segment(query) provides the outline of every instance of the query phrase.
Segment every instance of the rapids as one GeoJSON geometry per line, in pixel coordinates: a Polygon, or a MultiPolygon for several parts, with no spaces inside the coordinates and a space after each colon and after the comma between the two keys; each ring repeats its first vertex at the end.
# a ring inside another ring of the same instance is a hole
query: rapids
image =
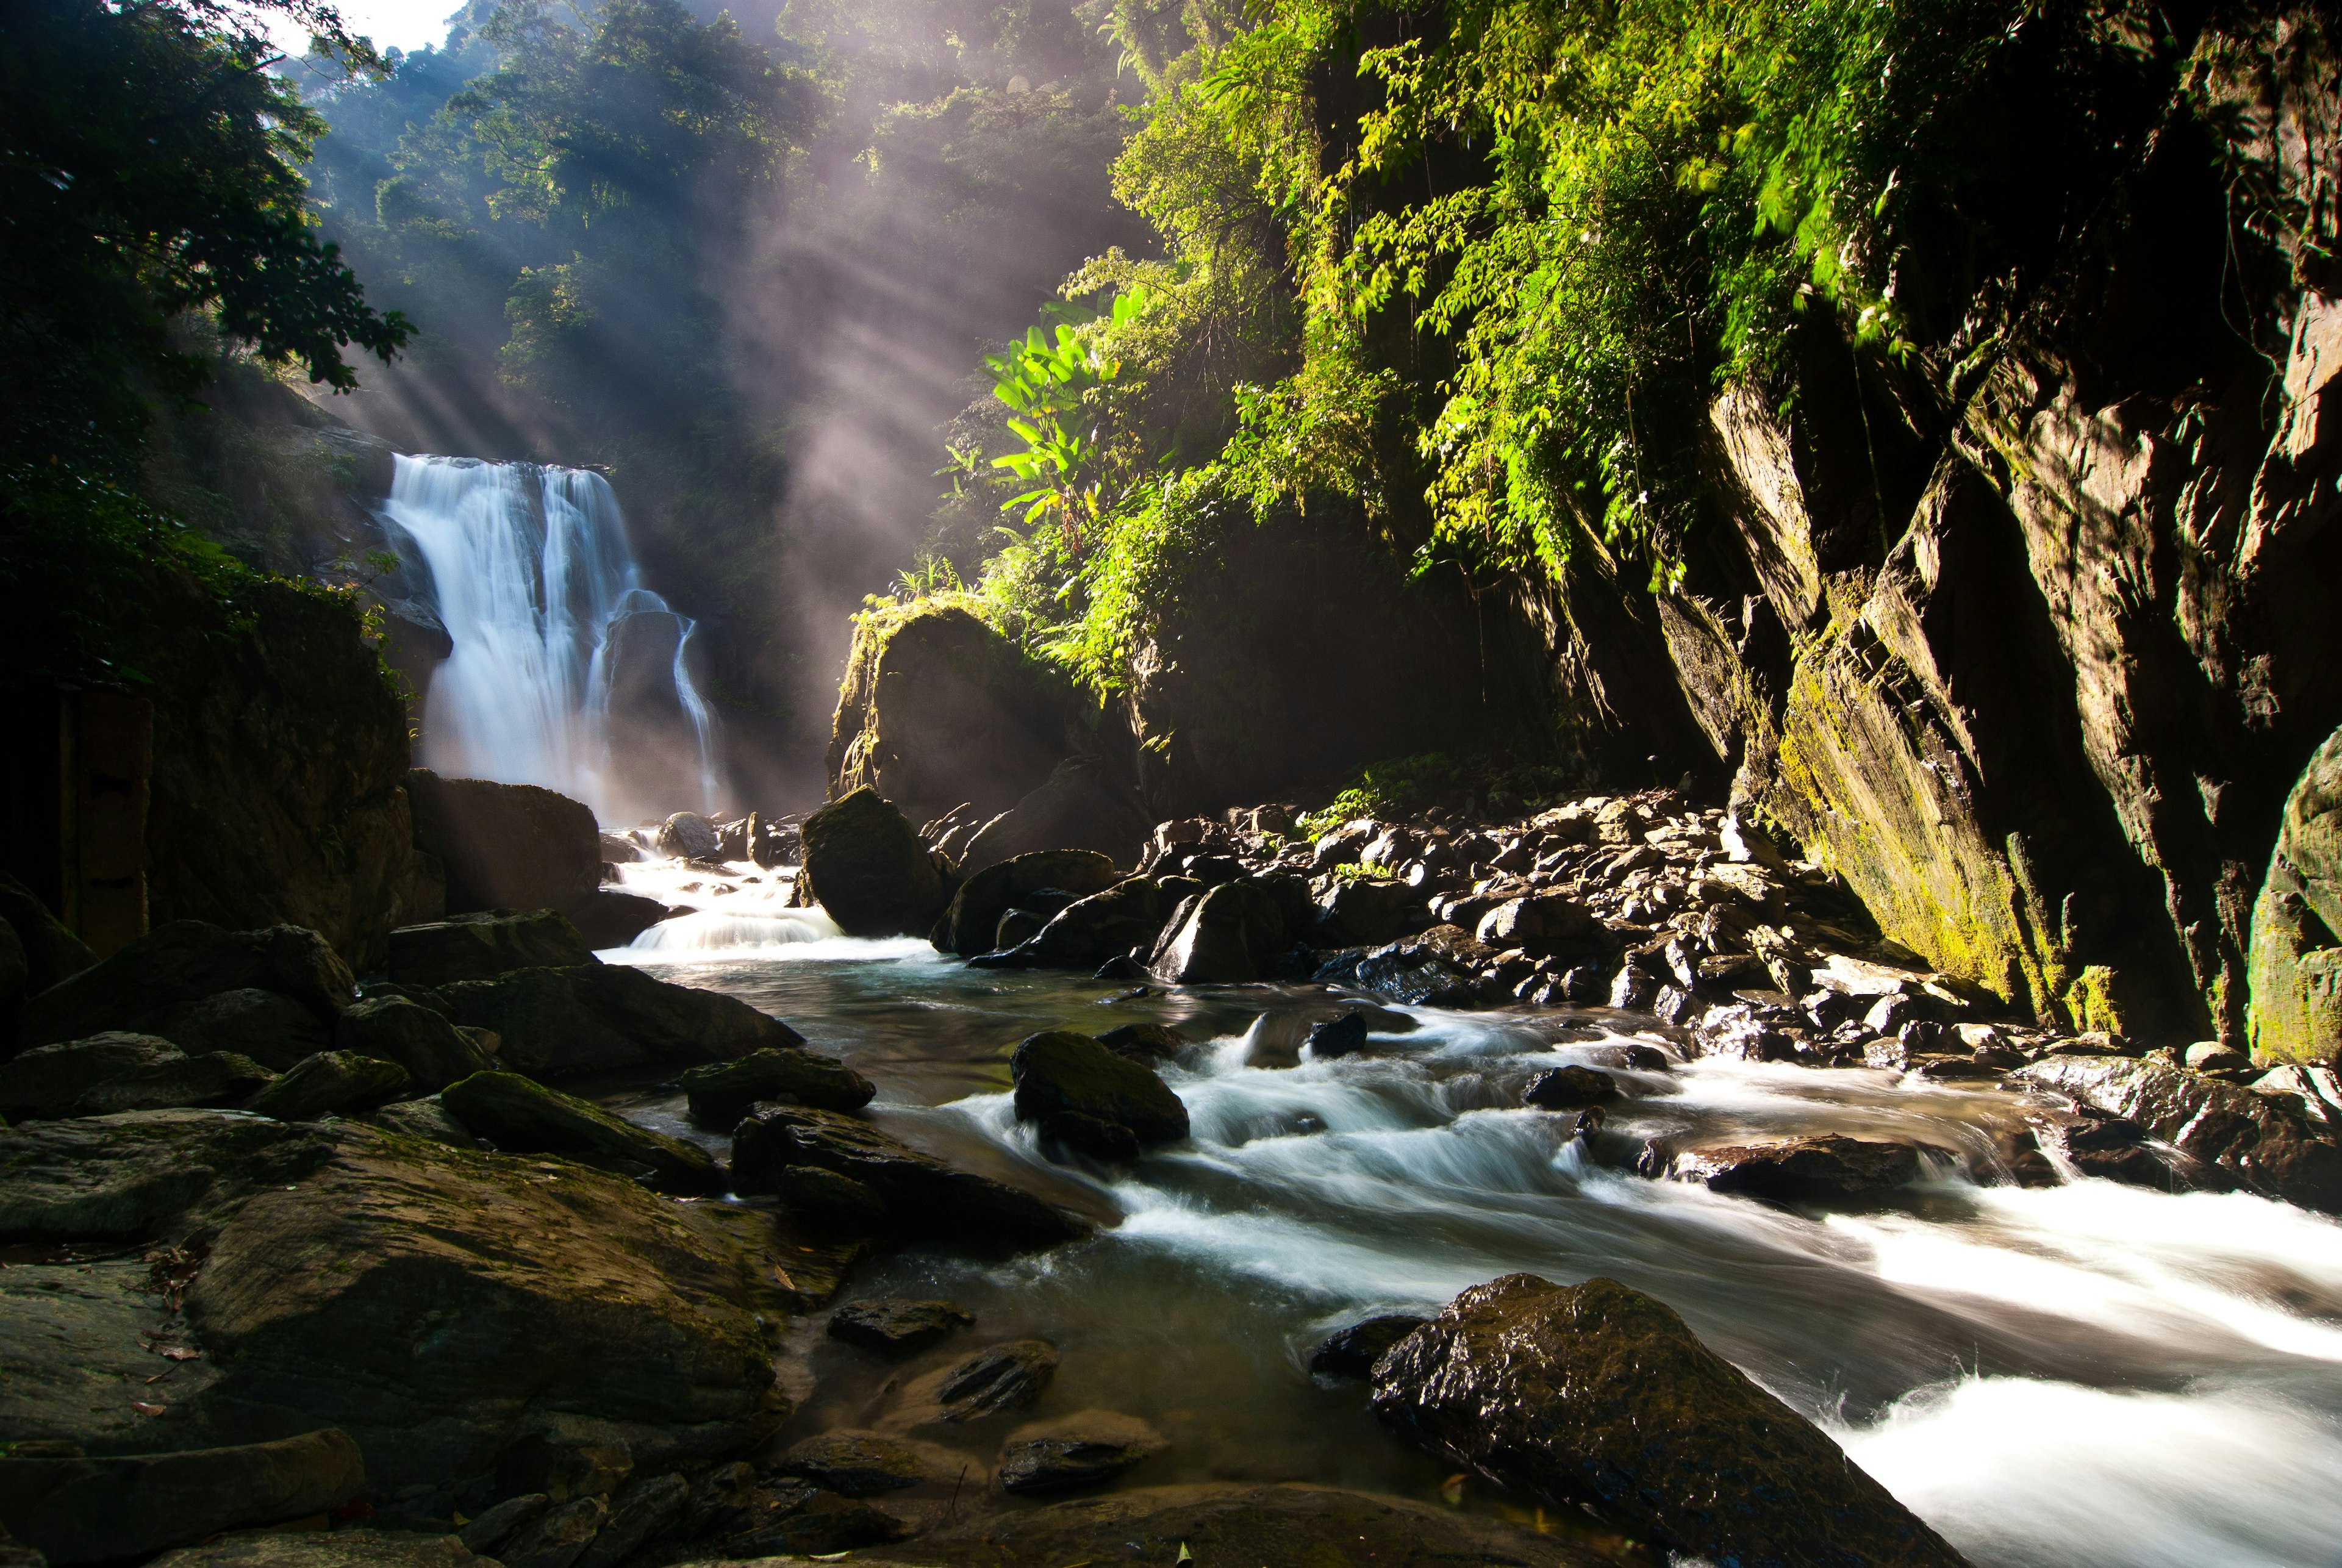
{"type": "MultiPolygon", "coordinates": [[[[1331,1330],[1378,1312],[1431,1312],[1461,1288],[1507,1272],[1619,1279],[1675,1306],[1710,1344],[1817,1423],[1982,1568],[2184,1568],[2342,1563],[2342,1223],[2247,1195],[2167,1195],[2089,1179],[2047,1190],[1999,1184],[1994,1131],[2020,1124],[2025,1100],[1998,1090],[1707,1058],[1637,1076],[1646,1096],[1615,1106],[1595,1159],[1567,1140],[1568,1119],[1516,1108],[1531,1073],[1629,1041],[1676,1052],[1666,1025],[1608,1009],[1472,1013],[1387,1009],[1363,1055],[1315,1063],[1299,1053],[1309,1023],[1334,1011],[1322,986],[1260,985],[1150,993],[1068,975],[968,969],[916,941],[853,942],[816,912],[780,907],[787,874],[742,866],[726,879],[658,863],[621,868],[631,888],[702,907],[604,958],[658,966],[664,977],[734,994],[782,1017],[879,1084],[874,1118],[906,1140],[1076,1207],[1109,1223],[1095,1242],[998,1265],[911,1251],[862,1267],[850,1294],[944,1293],[977,1312],[984,1339],[1045,1336],[1065,1359],[1039,1414],[1100,1406],[1145,1417],[1173,1443],[1133,1481],[1306,1480],[1436,1496],[1446,1468],[1400,1448],[1372,1423],[1359,1383],[1319,1383],[1304,1370],[1308,1351],[1331,1330]],[[1163,1074],[1191,1110],[1194,1141],[1120,1168],[1049,1164],[1010,1111],[1006,1056],[1036,1028],[1102,1029],[1142,1019],[1176,1024],[1205,1044],[1163,1074]],[[1801,1213],[1624,1172],[1643,1137],[1682,1131],[1744,1136],[1827,1131],[1907,1137],[1933,1150],[1927,1180],[1900,1203],[1861,1213],[1801,1213]]],[[[862,1423],[884,1401],[886,1374],[804,1328],[799,1343],[820,1381],[792,1433],[862,1423]]],[[[680,1095],[647,1084],[608,1084],[604,1099],[648,1124],[721,1146],[683,1121],[680,1095]]],[[[1524,1505],[1473,1484],[1464,1505],[1525,1514],[1524,1505]]]]}

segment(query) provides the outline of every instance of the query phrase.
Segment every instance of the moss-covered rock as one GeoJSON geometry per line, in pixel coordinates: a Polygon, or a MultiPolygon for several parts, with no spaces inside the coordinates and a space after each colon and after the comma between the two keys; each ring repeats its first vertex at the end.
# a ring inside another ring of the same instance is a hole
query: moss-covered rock
{"type": "Polygon", "coordinates": [[[2329,1061],[2342,1052],[2342,730],[2320,745],[2292,787],[2252,918],[2249,965],[2248,1038],[2254,1059],[2267,1064],[2329,1061]]]}
{"type": "Polygon", "coordinates": [[[1125,1058],[1088,1036],[1057,1030],[1036,1034],[1021,1042],[1010,1058],[1017,1119],[1037,1124],[1042,1135],[1102,1157],[1115,1157],[1119,1148],[1097,1146],[1089,1124],[1097,1123],[1122,1129],[1136,1148],[1179,1140],[1189,1135],[1189,1118],[1186,1106],[1152,1070],[1125,1058]]]}
{"type": "Polygon", "coordinates": [[[461,981],[490,979],[518,969],[569,967],[596,962],[584,936],[566,916],[552,908],[524,910],[502,909],[456,915],[447,920],[399,928],[389,934],[388,970],[392,979],[402,986],[436,987],[461,981]]]}
{"type": "Polygon", "coordinates": [[[451,1083],[495,1066],[494,1059],[475,1041],[434,1010],[405,997],[380,997],[360,1002],[345,1012],[336,1027],[337,1051],[397,1064],[413,1083],[417,1094],[435,1093],[451,1083]]]}
{"type": "Polygon", "coordinates": [[[278,1077],[258,1064],[232,1053],[220,1052],[160,1061],[131,1068],[107,1077],[86,1089],[75,1103],[70,1114],[78,1116],[105,1116],[121,1113],[185,1107],[243,1106],[275,1085],[278,1077]]]}
{"type": "Polygon", "coordinates": [[[347,1050],[320,1053],[296,1064],[245,1101],[244,1110],[287,1122],[315,1121],[327,1116],[365,1114],[408,1092],[411,1080],[407,1070],[396,1063],[347,1050]]]}
{"type": "Polygon", "coordinates": [[[875,936],[927,933],[944,906],[942,880],[915,827],[896,805],[866,786],[852,790],[808,816],[801,828],[805,877],[815,899],[848,935],[875,936]]]}
{"type": "Polygon", "coordinates": [[[1059,889],[1082,898],[1103,891],[1123,879],[1110,855],[1086,849],[1048,849],[1014,856],[977,869],[963,880],[930,935],[936,948],[967,957],[991,950],[1001,914],[1024,896],[1047,889],[1059,889]]]}
{"type": "Polygon", "coordinates": [[[680,1075],[691,1118],[703,1126],[727,1131],[757,1102],[788,1103],[837,1112],[857,1111],[876,1095],[872,1082],[833,1058],[805,1051],[765,1048],[731,1062],[694,1067],[680,1075]]]}
{"type": "Polygon", "coordinates": [[[131,1033],[106,1033],[81,1040],[56,1043],[29,1050],[0,1065],[0,1114],[16,1121],[68,1115],[85,1092],[110,1078],[138,1068],[184,1059],[185,1054],[174,1043],[157,1036],[131,1033]]]}
{"type": "Polygon", "coordinates": [[[469,1133],[505,1152],[561,1154],[608,1165],[628,1174],[638,1174],[662,1191],[688,1194],[721,1193],[730,1184],[722,1167],[698,1146],[644,1128],[595,1104],[511,1073],[484,1072],[448,1086],[440,1094],[441,1104],[469,1133]]]}

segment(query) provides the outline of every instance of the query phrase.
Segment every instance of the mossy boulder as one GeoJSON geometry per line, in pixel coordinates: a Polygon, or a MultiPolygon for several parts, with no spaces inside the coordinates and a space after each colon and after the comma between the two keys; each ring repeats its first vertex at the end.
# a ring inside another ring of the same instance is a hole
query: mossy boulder
{"type": "Polygon", "coordinates": [[[495,1060],[439,1013],[405,997],[386,996],[362,1001],[345,1012],[336,1026],[337,1053],[360,1055],[398,1064],[420,1094],[435,1093],[451,1083],[493,1067],[495,1060]]]}
{"type": "Polygon", "coordinates": [[[1373,1367],[1373,1410],[1388,1427],[1441,1458],[1555,1508],[1591,1507],[1648,1543],[1717,1562],[1863,1563],[1880,1568],[1958,1568],[1960,1555],[1850,1460],[1827,1434],[1710,1350],[1664,1304],[1606,1278],[1567,1288],[1523,1273],[1469,1289],[1390,1349],[1373,1367]]]}
{"type": "Polygon", "coordinates": [[[411,1082],[407,1070],[396,1063],[349,1051],[318,1053],[277,1077],[244,1103],[245,1111],[284,1121],[312,1121],[329,1116],[366,1113],[406,1093],[411,1082]]]}
{"type": "Polygon", "coordinates": [[[811,814],[802,825],[805,878],[815,899],[848,935],[882,936],[928,932],[944,904],[942,880],[916,829],[898,807],[866,786],[853,790],[811,814]]]}
{"type": "Polygon", "coordinates": [[[192,919],[162,925],[26,1003],[20,1029],[25,1044],[40,1044],[114,1031],[145,1031],[169,1020],[187,1004],[227,992],[255,988],[285,996],[307,1008],[321,1023],[331,1024],[352,999],[355,986],[349,969],[316,932],[288,925],[237,933],[192,919]]]}
{"type": "Polygon", "coordinates": [[[868,1079],[830,1057],[802,1050],[766,1048],[731,1062],[694,1067],[679,1076],[692,1120],[704,1126],[728,1131],[757,1102],[786,1103],[840,1112],[856,1111],[875,1097],[875,1087],[868,1079]]]}
{"type": "Polygon", "coordinates": [[[721,1193],[729,1184],[722,1166],[698,1146],[646,1129],[599,1106],[512,1073],[485,1072],[448,1086],[440,1094],[441,1104],[469,1133],[505,1152],[561,1154],[637,1176],[662,1191],[687,1194],[721,1193]]]}
{"type": "Polygon", "coordinates": [[[446,920],[395,929],[389,934],[389,974],[401,986],[437,987],[456,982],[488,979],[520,969],[568,967],[596,962],[585,937],[568,918],[552,908],[524,911],[499,909],[454,916],[446,920]]]}
{"type": "Polygon", "coordinates": [[[1056,1031],[1033,1034],[1019,1044],[1011,1058],[1015,1109],[1019,1121],[1036,1124],[1042,1136],[1104,1158],[1116,1157],[1126,1144],[1140,1148],[1182,1139],[1190,1134],[1187,1108],[1152,1070],[1116,1054],[1095,1039],[1071,1032],[1056,1031]],[[1123,1138],[1099,1134],[1099,1125],[1123,1130],[1123,1138]]]}
{"type": "Polygon", "coordinates": [[[567,968],[520,970],[492,980],[454,984],[425,998],[444,1007],[451,1022],[495,1033],[502,1040],[500,1062],[515,1070],[545,1079],[661,1063],[683,1066],[735,1060],[758,1049],[798,1047],[804,1039],[787,1024],[734,997],[661,981],[630,966],[590,963],[567,968]]]}
{"type": "Polygon", "coordinates": [[[184,1107],[243,1106],[275,1084],[278,1078],[258,1064],[232,1053],[219,1052],[156,1062],[115,1074],[85,1090],[70,1112],[76,1116],[104,1116],[120,1113],[184,1107]]]}
{"type": "Polygon", "coordinates": [[[15,1121],[69,1115],[85,1093],[106,1080],[137,1069],[185,1059],[185,1054],[165,1038],[134,1033],[105,1033],[83,1040],[58,1043],[28,1050],[0,1065],[0,1114],[15,1121]]]}
{"type": "Polygon", "coordinates": [[[2342,1052],[2342,730],[2321,744],[2290,791],[2264,884],[2253,910],[2248,969],[2247,1031],[2254,1060],[2272,1064],[2324,1062],[2342,1052]]]}
{"type": "Polygon", "coordinates": [[[1102,892],[1123,879],[1110,855],[1086,849],[1049,849],[1022,854],[990,864],[965,877],[930,936],[937,949],[967,957],[991,950],[1001,915],[1022,897],[1048,889],[1059,889],[1081,898],[1102,892]]]}

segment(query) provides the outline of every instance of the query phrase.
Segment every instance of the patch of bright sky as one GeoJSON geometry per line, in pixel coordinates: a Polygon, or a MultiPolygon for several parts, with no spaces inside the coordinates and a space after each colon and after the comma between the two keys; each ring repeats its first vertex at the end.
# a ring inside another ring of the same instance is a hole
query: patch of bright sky
{"type": "MultiPolygon", "coordinates": [[[[371,38],[378,49],[398,48],[406,52],[445,41],[447,19],[458,8],[462,0],[337,0],[337,7],[349,32],[371,38]]],[[[281,23],[269,30],[278,45],[296,56],[306,48],[306,35],[281,23]]]]}

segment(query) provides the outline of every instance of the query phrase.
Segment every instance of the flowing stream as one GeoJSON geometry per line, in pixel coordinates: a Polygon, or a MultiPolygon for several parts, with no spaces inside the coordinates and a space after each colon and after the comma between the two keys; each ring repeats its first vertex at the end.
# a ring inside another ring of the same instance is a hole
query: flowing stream
{"type": "Polygon", "coordinates": [[[604,823],[631,820],[642,801],[673,799],[677,784],[706,811],[716,807],[719,787],[715,715],[693,682],[687,653],[696,625],[642,584],[614,491],[600,474],[576,469],[449,457],[399,455],[383,519],[428,569],[425,598],[450,634],[454,650],[434,674],[425,698],[421,761],[446,774],[543,785],[586,802],[604,823]],[[696,775],[679,780],[637,778],[627,764],[670,750],[633,746],[629,727],[664,725],[688,734],[696,775]]]}
{"type": "MultiPolygon", "coordinates": [[[[1856,1459],[1984,1568],[2208,1568],[2342,1564],[2342,1223],[2247,1195],[2167,1195],[2088,1179],[2046,1190],[1997,1184],[1995,1131],[2021,1122],[2026,1100],[2003,1091],[1706,1058],[1634,1077],[1644,1096],[1614,1108],[1596,1160],[1567,1139],[1569,1119],[1516,1108],[1531,1073],[1568,1060],[1615,1063],[1622,1041],[1671,1048],[1657,1021],[1610,1011],[1386,1009],[1365,1054],[1323,1063],[1301,1057],[1307,1025],[1336,1011],[1325,987],[1264,984],[1131,995],[1129,987],[1064,975],[969,969],[915,941],[851,942],[817,913],[779,907],[786,875],[742,866],[728,879],[656,864],[622,868],[640,888],[701,909],[607,958],[657,966],[663,977],[731,993],[780,1016],[876,1082],[876,1121],[912,1143],[1108,1221],[1096,1241],[1001,1265],[913,1251],[863,1266],[849,1294],[944,1293],[977,1312],[982,1342],[1037,1334],[1058,1346],[1064,1363],[1038,1414],[1099,1407],[1144,1417],[1172,1441],[1131,1483],[1298,1479],[1436,1497],[1447,1468],[1399,1447],[1371,1423],[1362,1385],[1313,1381],[1304,1362],[1327,1332],[1378,1312],[1431,1312],[1463,1287],[1516,1270],[1568,1282],[1608,1274],[1670,1303],[1716,1349],[1834,1433],[1856,1459]],[[1194,1141],[1121,1167],[1051,1164],[1012,1116],[1006,1057],[1029,1032],[1171,1023],[1205,1044],[1163,1074],[1191,1111],[1194,1141]],[[1797,1213],[1619,1169],[1645,1136],[1686,1130],[1740,1137],[1823,1132],[1907,1137],[1937,1151],[1928,1181],[1896,1203],[1862,1213],[1797,1213]]],[[[791,1432],[866,1423],[888,1391],[863,1358],[815,1340],[818,1392],[791,1432]]],[[[609,1084],[605,1098],[646,1124],[717,1144],[683,1122],[680,1095],[646,1084],[609,1084]]],[[[1525,1514],[1474,1483],[1464,1505],[1525,1514]]]]}

